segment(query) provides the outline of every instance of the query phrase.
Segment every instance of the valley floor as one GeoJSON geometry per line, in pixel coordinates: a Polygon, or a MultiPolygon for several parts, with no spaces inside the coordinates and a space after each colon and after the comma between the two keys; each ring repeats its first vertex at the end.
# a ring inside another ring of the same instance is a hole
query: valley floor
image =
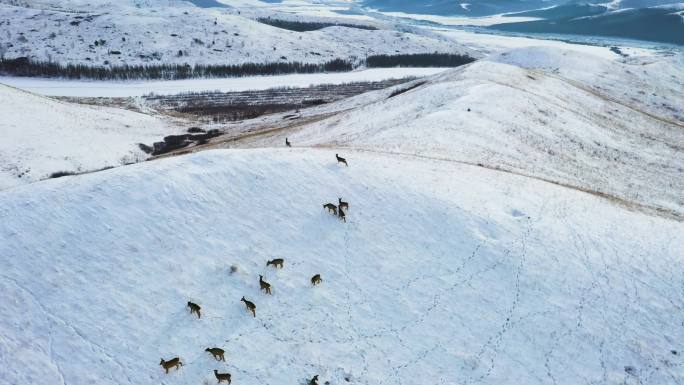
{"type": "Polygon", "coordinates": [[[0,76],[0,83],[12,86],[46,96],[91,97],[134,97],[152,94],[157,95],[169,95],[190,92],[212,91],[229,92],[257,90],[281,87],[307,87],[312,85],[329,84],[342,84],[346,83],[429,76],[443,71],[448,68],[376,68],[342,73],[304,74],[226,78],[131,82],[82,81],[38,78],[32,78],[0,76]]]}

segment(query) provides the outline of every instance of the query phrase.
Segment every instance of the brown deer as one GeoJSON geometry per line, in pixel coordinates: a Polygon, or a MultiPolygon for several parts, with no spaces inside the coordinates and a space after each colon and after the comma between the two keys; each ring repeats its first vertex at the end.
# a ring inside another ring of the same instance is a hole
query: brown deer
{"type": "Polygon", "coordinates": [[[314,375],[316,376],[313,376],[311,380],[309,380],[308,385],[318,385],[318,375],[314,375]]]}
{"type": "Polygon", "coordinates": [[[263,290],[267,293],[265,294],[272,294],[271,291],[271,285],[267,282],[263,280],[263,276],[261,275],[259,275],[259,281],[261,290],[263,290]]]}
{"type": "Polygon", "coordinates": [[[175,366],[178,371],[179,367],[183,365],[182,361],[181,363],[179,356],[172,359],[167,361],[166,361],[162,358],[160,362],[160,364],[165,370],[167,374],[169,370],[169,369],[175,366]]]}
{"type": "Polygon", "coordinates": [[[214,370],[215,377],[217,378],[218,383],[225,381],[229,384],[231,383],[231,374],[229,373],[218,373],[218,371],[216,370],[214,370]]]}
{"type": "Polygon", "coordinates": [[[346,223],[346,214],[344,212],[341,207],[339,208],[338,209],[338,218],[346,223]]]}
{"type": "Polygon", "coordinates": [[[343,209],[348,210],[349,206],[348,202],[342,201],[342,199],[338,197],[338,204],[340,208],[345,208],[343,209]]]}
{"type": "Polygon", "coordinates": [[[285,139],[285,143],[287,147],[291,147],[291,143],[289,141],[287,137],[285,139]]]}
{"type": "Polygon", "coordinates": [[[321,278],[320,274],[316,274],[311,278],[311,282],[313,286],[314,286],[321,283],[322,282],[322,278],[321,278]]]}
{"type": "Polygon", "coordinates": [[[198,317],[198,319],[201,318],[201,312],[200,314],[201,309],[202,308],[198,305],[192,302],[188,301],[187,306],[190,310],[191,311],[191,315],[194,313],[196,313],[198,317]]]}
{"type": "Polygon", "coordinates": [[[244,302],[246,307],[248,311],[252,312],[254,318],[255,317],[256,317],[255,311],[256,309],[256,305],[252,302],[248,300],[247,301],[243,295],[241,301],[244,302]]]}
{"type": "Polygon", "coordinates": [[[330,203],[326,203],[328,204],[323,205],[323,208],[329,210],[327,211],[334,213],[332,214],[337,215],[337,208],[334,204],[330,203]]]}
{"type": "Polygon", "coordinates": [[[346,159],[341,157],[337,154],[336,155],[335,153],[336,157],[338,163],[343,163],[344,165],[348,167],[348,165],[346,159]]]}
{"type": "Polygon", "coordinates": [[[219,361],[225,361],[224,353],[225,353],[223,349],[214,347],[215,348],[206,348],[205,351],[211,353],[216,360],[219,361]]]}
{"type": "Polygon", "coordinates": [[[283,266],[284,260],[281,258],[278,258],[267,261],[266,267],[267,266],[271,265],[277,268],[282,268],[283,266]]]}

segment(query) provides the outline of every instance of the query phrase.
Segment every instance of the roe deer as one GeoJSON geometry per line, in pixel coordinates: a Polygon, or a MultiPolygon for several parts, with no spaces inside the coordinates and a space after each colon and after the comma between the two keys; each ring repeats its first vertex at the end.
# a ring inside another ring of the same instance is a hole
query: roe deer
{"type": "Polygon", "coordinates": [[[321,283],[322,281],[320,274],[316,274],[311,278],[311,282],[313,286],[314,286],[321,283]]]}
{"type": "Polygon", "coordinates": [[[308,385],[318,385],[318,375],[314,375],[316,376],[313,376],[311,380],[309,380],[308,385]]]}
{"type": "Polygon", "coordinates": [[[198,319],[201,318],[201,314],[200,313],[201,307],[198,305],[192,302],[188,301],[187,306],[190,310],[191,311],[191,315],[194,313],[196,313],[198,317],[198,319]]]}
{"type": "Polygon", "coordinates": [[[261,290],[263,290],[268,294],[272,294],[271,291],[271,285],[267,282],[263,280],[263,276],[261,275],[259,275],[259,281],[261,290]]]}
{"type": "Polygon", "coordinates": [[[336,157],[338,163],[342,163],[346,165],[344,166],[348,166],[348,165],[345,158],[340,157],[337,153],[336,155],[335,153],[336,157]]]}
{"type": "Polygon", "coordinates": [[[335,213],[333,214],[337,215],[337,208],[334,204],[330,203],[328,203],[323,205],[323,208],[326,209],[330,212],[335,213]]]}
{"type": "Polygon", "coordinates": [[[344,212],[341,207],[338,210],[338,215],[339,219],[345,222],[346,224],[346,216],[344,212]]]}
{"type": "Polygon", "coordinates": [[[226,381],[229,385],[231,382],[231,374],[229,373],[218,373],[218,371],[216,370],[214,370],[215,377],[217,378],[219,384],[220,383],[224,381],[226,381]]]}
{"type": "Polygon", "coordinates": [[[216,360],[221,361],[225,361],[224,354],[225,353],[223,349],[214,347],[215,348],[206,348],[205,351],[211,353],[216,360]]]}
{"type": "Polygon", "coordinates": [[[160,362],[160,364],[165,370],[167,374],[169,370],[169,369],[175,366],[178,371],[179,367],[183,365],[182,361],[181,363],[179,356],[172,359],[167,361],[166,361],[162,358],[160,362]]]}
{"type": "Polygon", "coordinates": [[[291,147],[291,143],[289,142],[288,138],[285,138],[285,143],[287,147],[291,147]]]}
{"type": "Polygon", "coordinates": [[[278,258],[268,261],[266,266],[267,266],[271,265],[277,268],[282,268],[283,266],[284,261],[282,258],[278,258]]]}
{"type": "Polygon", "coordinates": [[[342,201],[342,199],[338,197],[338,204],[340,208],[345,208],[343,209],[348,210],[349,206],[348,202],[342,201]]]}
{"type": "Polygon", "coordinates": [[[241,301],[244,302],[246,307],[248,311],[252,312],[253,316],[256,317],[255,313],[256,307],[256,305],[252,302],[248,300],[247,301],[243,295],[241,301]]]}

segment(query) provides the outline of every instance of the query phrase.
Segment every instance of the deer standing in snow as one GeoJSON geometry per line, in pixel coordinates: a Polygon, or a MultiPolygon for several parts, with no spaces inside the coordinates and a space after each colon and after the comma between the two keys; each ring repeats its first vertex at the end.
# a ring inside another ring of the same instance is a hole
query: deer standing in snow
{"type": "Polygon", "coordinates": [[[271,291],[271,285],[267,282],[263,280],[263,276],[261,275],[259,275],[259,281],[261,290],[263,290],[267,293],[265,294],[272,294],[271,291]]]}
{"type": "Polygon", "coordinates": [[[342,201],[342,199],[338,197],[338,204],[339,208],[345,208],[343,209],[348,210],[349,206],[348,202],[342,201]]]}
{"type": "Polygon", "coordinates": [[[337,208],[334,204],[330,203],[328,203],[323,205],[323,208],[328,210],[328,211],[333,213],[333,214],[337,215],[337,208]]]}
{"type": "Polygon", "coordinates": [[[249,311],[253,314],[253,317],[256,317],[255,311],[256,309],[256,305],[252,302],[248,300],[247,301],[243,295],[241,301],[244,302],[247,309],[249,311]]]}
{"type": "Polygon", "coordinates": [[[220,383],[224,381],[226,381],[229,385],[231,382],[231,374],[229,373],[218,373],[218,371],[216,370],[214,370],[215,377],[217,378],[219,384],[220,383]]]}
{"type": "Polygon", "coordinates": [[[201,308],[200,306],[192,302],[188,301],[187,306],[190,309],[191,313],[191,314],[196,313],[198,317],[198,319],[201,318],[201,313],[200,315],[201,308]]]}
{"type": "Polygon", "coordinates": [[[283,266],[284,260],[281,258],[277,258],[269,261],[267,261],[267,266],[271,265],[277,268],[282,268],[283,266]]]}
{"type": "Polygon", "coordinates": [[[336,157],[338,163],[342,163],[346,166],[348,166],[348,165],[345,158],[340,157],[337,153],[336,155],[335,153],[336,157]]]}
{"type": "Polygon", "coordinates": [[[167,361],[166,361],[162,358],[160,362],[160,364],[165,370],[167,374],[172,367],[176,367],[178,371],[179,367],[183,365],[179,357],[176,357],[172,359],[167,361]]]}
{"type": "Polygon", "coordinates": [[[205,351],[211,353],[214,358],[219,361],[225,361],[224,354],[225,353],[223,349],[214,347],[215,348],[206,348],[205,351]]]}

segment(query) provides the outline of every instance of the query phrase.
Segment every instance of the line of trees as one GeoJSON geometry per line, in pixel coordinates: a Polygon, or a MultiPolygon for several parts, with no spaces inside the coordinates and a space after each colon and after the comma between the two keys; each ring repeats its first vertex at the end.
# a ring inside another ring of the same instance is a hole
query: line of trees
{"type": "Polygon", "coordinates": [[[467,64],[476,60],[466,55],[443,53],[423,53],[421,54],[378,55],[374,55],[366,57],[366,67],[395,67],[399,66],[406,67],[455,67],[467,64]]]}
{"type": "Polygon", "coordinates": [[[264,24],[270,25],[279,28],[299,32],[313,31],[333,26],[338,26],[361,29],[368,30],[377,30],[377,28],[373,26],[360,24],[334,23],[292,21],[279,19],[263,18],[257,18],[256,20],[264,24]]]}
{"type": "Polygon", "coordinates": [[[58,63],[42,61],[33,61],[25,57],[13,59],[0,59],[0,73],[15,76],[50,77],[61,77],[71,79],[120,80],[162,79],[167,80],[198,78],[254,76],[254,75],[275,75],[297,73],[344,72],[353,70],[354,66],[351,61],[336,59],[323,63],[280,62],[266,63],[247,63],[232,65],[209,65],[197,64],[193,66],[180,64],[128,65],[102,67],[79,64],[71,64],[63,65],[58,63]]]}
{"type": "Polygon", "coordinates": [[[465,55],[442,53],[425,53],[423,54],[373,55],[360,62],[342,59],[335,59],[322,63],[282,62],[229,64],[198,64],[194,65],[180,64],[127,65],[95,66],[83,64],[62,64],[46,61],[35,61],[25,57],[9,59],[0,57],[0,74],[16,76],[45,77],[58,77],[71,79],[118,80],[171,80],[197,78],[255,76],[260,75],[277,75],[299,73],[348,72],[365,64],[368,68],[381,67],[455,67],[473,62],[475,59],[465,55]]]}

